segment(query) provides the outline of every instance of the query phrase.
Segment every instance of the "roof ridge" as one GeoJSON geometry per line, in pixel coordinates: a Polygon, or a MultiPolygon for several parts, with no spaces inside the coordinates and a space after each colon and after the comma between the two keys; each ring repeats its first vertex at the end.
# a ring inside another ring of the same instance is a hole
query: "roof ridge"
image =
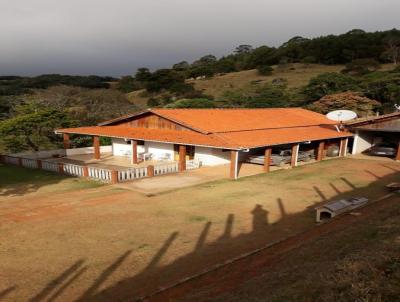
{"type": "Polygon", "coordinates": [[[289,110],[294,109],[307,110],[301,107],[279,107],[259,108],[239,107],[230,107],[228,108],[150,108],[149,110],[154,112],[154,110],[160,110],[171,111],[178,110],[187,111],[191,110],[195,111],[206,110],[233,110],[275,110],[273,109],[282,110],[289,110]]]}

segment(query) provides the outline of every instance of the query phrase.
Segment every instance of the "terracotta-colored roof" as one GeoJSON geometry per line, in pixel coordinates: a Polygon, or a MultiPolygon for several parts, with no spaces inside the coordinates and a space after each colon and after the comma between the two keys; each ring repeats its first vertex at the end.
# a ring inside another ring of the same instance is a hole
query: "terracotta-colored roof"
{"type": "Polygon", "coordinates": [[[184,131],[161,129],[133,128],[118,126],[101,126],[60,129],[55,132],[60,133],[66,133],[88,135],[93,135],[141,140],[165,142],[181,144],[198,145],[231,149],[242,149],[260,147],[270,145],[275,145],[300,142],[335,138],[352,136],[351,133],[344,131],[338,132],[333,125],[328,125],[324,126],[311,126],[291,128],[269,129],[218,133],[204,134],[188,131],[184,131]]]}
{"type": "Polygon", "coordinates": [[[93,135],[100,136],[121,138],[154,141],[188,144],[210,146],[223,146],[227,148],[234,148],[234,146],[220,137],[213,135],[206,135],[190,131],[182,131],[166,129],[159,129],[139,128],[116,126],[95,126],[91,127],[85,127],[73,128],[57,129],[56,133],[65,133],[87,135],[93,135]]]}
{"type": "Polygon", "coordinates": [[[338,132],[333,125],[328,125],[324,126],[312,126],[291,128],[269,129],[246,131],[219,133],[218,135],[225,140],[233,142],[243,148],[251,148],[267,146],[302,142],[307,141],[312,141],[345,137],[349,137],[353,135],[349,132],[345,131],[338,132]]]}
{"type": "Polygon", "coordinates": [[[308,126],[314,126],[324,124],[336,124],[321,114],[300,108],[264,108],[262,109],[153,109],[135,114],[129,115],[99,124],[102,125],[110,125],[127,119],[132,118],[147,112],[151,112],[155,114],[197,131],[204,133],[229,132],[262,129],[269,129],[308,126]]]}
{"type": "Polygon", "coordinates": [[[366,124],[373,123],[381,121],[393,119],[400,118],[400,111],[398,111],[391,113],[377,116],[369,117],[358,118],[358,119],[347,121],[345,124],[348,126],[356,126],[366,124]]]}
{"type": "Polygon", "coordinates": [[[299,108],[269,108],[267,109],[154,109],[153,112],[169,119],[181,122],[194,128],[201,129],[211,133],[220,132],[242,131],[247,130],[280,128],[289,127],[308,126],[324,124],[335,124],[323,115],[307,110],[299,108]]]}

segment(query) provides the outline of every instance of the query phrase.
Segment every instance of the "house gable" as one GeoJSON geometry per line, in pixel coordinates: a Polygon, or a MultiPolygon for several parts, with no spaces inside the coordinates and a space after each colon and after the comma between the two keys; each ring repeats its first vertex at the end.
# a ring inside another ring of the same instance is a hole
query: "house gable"
{"type": "Polygon", "coordinates": [[[160,129],[164,129],[182,131],[193,131],[193,130],[178,123],[165,118],[161,116],[155,114],[149,111],[141,114],[132,116],[116,121],[111,122],[107,125],[118,126],[137,128],[160,129]]]}

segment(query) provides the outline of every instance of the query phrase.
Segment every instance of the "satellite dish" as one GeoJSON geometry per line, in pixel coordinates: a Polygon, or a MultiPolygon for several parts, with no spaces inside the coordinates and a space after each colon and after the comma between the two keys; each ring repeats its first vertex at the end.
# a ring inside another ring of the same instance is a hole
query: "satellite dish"
{"type": "Polygon", "coordinates": [[[357,118],[357,114],[355,112],[348,110],[336,110],[331,112],[330,112],[325,116],[329,119],[335,121],[341,122],[351,120],[357,118]]]}

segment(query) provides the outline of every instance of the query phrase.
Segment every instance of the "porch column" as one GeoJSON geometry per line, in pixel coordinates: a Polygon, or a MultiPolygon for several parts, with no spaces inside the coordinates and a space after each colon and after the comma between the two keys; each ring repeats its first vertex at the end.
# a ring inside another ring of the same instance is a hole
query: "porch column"
{"type": "Polygon", "coordinates": [[[357,129],[353,139],[353,145],[351,154],[353,154],[353,155],[357,153],[357,146],[359,138],[359,132],[357,129]]]}
{"type": "Polygon", "coordinates": [[[179,162],[178,166],[179,168],[179,172],[182,172],[186,170],[186,146],[184,145],[179,145],[179,162]]]}
{"type": "Polygon", "coordinates": [[[138,145],[136,140],[132,140],[131,143],[131,164],[136,164],[138,163],[137,150],[137,145],[138,145]]]}
{"type": "Polygon", "coordinates": [[[299,145],[300,144],[294,144],[296,145],[292,145],[291,152],[291,167],[293,167],[297,166],[298,159],[299,145]]]}
{"type": "Polygon", "coordinates": [[[396,161],[400,161],[400,141],[398,142],[397,153],[395,159],[396,161]]]}
{"type": "Polygon", "coordinates": [[[93,141],[94,155],[94,159],[100,159],[100,141],[98,136],[93,136],[93,141]]]}
{"type": "Polygon", "coordinates": [[[343,157],[346,156],[347,150],[348,138],[342,138],[340,141],[340,145],[339,156],[343,157]]]}
{"type": "Polygon", "coordinates": [[[230,169],[230,178],[235,179],[239,178],[238,177],[238,151],[231,150],[230,169]]]}
{"type": "Polygon", "coordinates": [[[264,170],[267,174],[270,170],[270,165],[272,149],[271,147],[267,147],[265,150],[264,163],[264,170]]]}
{"type": "Polygon", "coordinates": [[[69,134],[65,133],[63,133],[63,148],[65,149],[69,149],[70,147],[70,139],[69,134]]]}
{"type": "Polygon", "coordinates": [[[317,155],[317,161],[321,161],[323,159],[324,155],[324,149],[325,143],[324,141],[320,141],[319,143],[317,155]]]}

